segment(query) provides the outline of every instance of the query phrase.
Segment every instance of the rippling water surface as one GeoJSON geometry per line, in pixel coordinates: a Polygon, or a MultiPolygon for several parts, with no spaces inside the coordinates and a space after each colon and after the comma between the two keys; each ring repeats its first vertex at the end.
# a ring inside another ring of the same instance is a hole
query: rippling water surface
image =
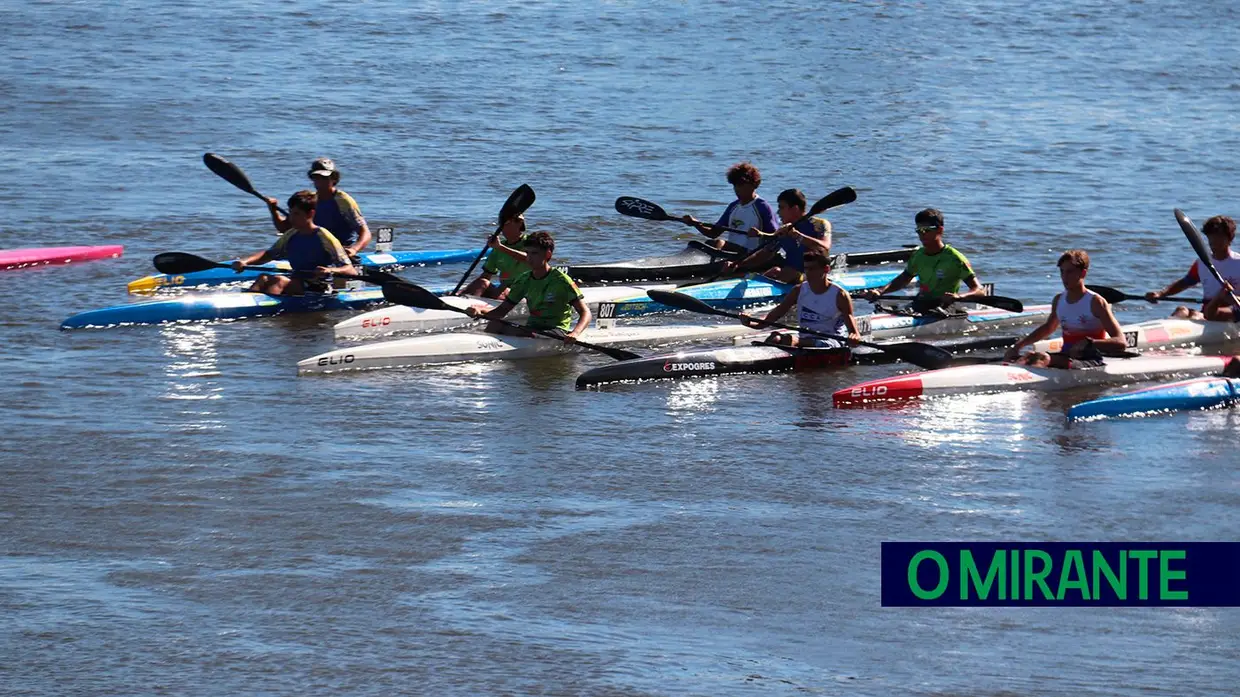
{"type": "MultiPolygon", "coordinates": [[[[637,3],[437,2],[159,4],[155,3],[0,3],[8,40],[0,58],[0,247],[124,242],[122,260],[0,274],[5,397],[0,403],[0,686],[5,694],[389,694],[794,695],[1231,694],[1240,677],[1233,610],[907,610],[879,608],[878,543],[895,539],[1102,540],[1234,540],[1240,522],[1235,413],[1213,412],[1116,423],[1064,424],[1066,406],[1098,392],[961,398],[905,410],[834,412],[832,390],[896,370],[891,366],[574,391],[573,377],[608,358],[587,355],[298,380],[295,361],[330,348],[335,315],[62,333],[58,321],[79,310],[125,302],[124,282],[148,274],[151,254],[178,249],[226,259],[272,240],[263,205],[208,173],[199,160],[209,150],[238,162],[262,192],[287,197],[314,156],[333,156],[371,223],[397,227],[399,248],[454,248],[479,243],[508,192],[527,181],[539,194],[529,223],[555,233],[565,262],[673,252],[686,228],[622,218],[610,206],[623,193],[708,218],[732,198],[722,172],[742,158],[760,166],[768,199],[792,185],[816,196],[852,184],[859,201],[832,214],[839,249],[878,249],[913,242],[912,213],[931,204],[946,212],[949,238],[1002,293],[1044,303],[1059,283],[1052,264],[1063,249],[1082,245],[1095,257],[1090,279],[1141,293],[1179,276],[1193,258],[1170,213],[1233,214],[1240,147],[1240,10],[1230,2],[637,3]]],[[[1160,315],[1167,306],[1126,306],[1122,322],[1160,315]]],[[[450,282],[457,268],[409,272],[418,280],[450,282]]]]}

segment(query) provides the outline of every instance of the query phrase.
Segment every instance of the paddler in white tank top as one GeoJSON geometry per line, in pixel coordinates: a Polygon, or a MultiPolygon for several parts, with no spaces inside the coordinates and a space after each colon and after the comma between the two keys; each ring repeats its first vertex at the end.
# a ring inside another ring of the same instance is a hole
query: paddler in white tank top
{"type": "MultiPolygon", "coordinates": [[[[743,321],[748,326],[760,329],[766,326],[763,322],[777,322],[795,306],[799,309],[797,325],[830,334],[846,335],[849,340],[858,342],[861,338],[854,314],[852,300],[847,291],[830,281],[827,274],[828,261],[826,256],[818,252],[806,252],[803,257],[806,280],[787,294],[781,303],[774,308],[761,320],[747,315],[743,321]]],[[[820,337],[810,334],[776,331],[771,334],[767,341],[773,344],[796,347],[838,348],[844,346],[844,342],[820,337]]]]}
{"type": "Polygon", "coordinates": [[[1102,297],[1086,288],[1085,281],[1089,266],[1089,255],[1083,250],[1068,250],[1059,258],[1058,266],[1065,291],[1054,297],[1051,313],[1047,320],[1006,352],[1005,360],[1014,361],[1020,359],[1020,349],[1050,337],[1062,324],[1063,336],[1063,349],[1054,357],[1035,351],[1022,360],[1030,366],[1071,367],[1070,358],[1096,358],[1107,352],[1116,353],[1124,351],[1126,343],[1119,325],[1112,312],[1110,306],[1102,297]]]}
{"type": "MultiPolygon", "coordinates": [[[[1218,282],[1197,259],[1192,265],[1186,275],[1160,291],[1153,291],[1146,294],[1147,300],[1156,301],[1178,293],[1201,283],[1203,292],[1203,307],[1201,311],[1182,306],[1176,308],[1171,316],[1192,319],[1204,319],[1220,321],[1235,321],[1236,311],[1230,299],[1218,282]],[[1210,303],[1216,299],[1220,300],[1213,309],[1210,303]]],[[[1213,264],[1225,281],[1234,288],[1240,285],[1240,254],[1232,250],[1230,246],[1236,236],[1236,222],[1228,216],[1217,215],[1206,220],[1201,229],[1209,245],[1213,264]]]]}

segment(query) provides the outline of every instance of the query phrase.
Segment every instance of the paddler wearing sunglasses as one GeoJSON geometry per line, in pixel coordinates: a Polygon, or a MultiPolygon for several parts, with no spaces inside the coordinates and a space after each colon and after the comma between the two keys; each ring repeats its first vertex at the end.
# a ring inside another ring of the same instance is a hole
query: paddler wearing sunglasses
{"type": "MultiPolygon", "coordinates": [[[[828,274],[828,257],[820,252],[810,251],[804,254],[805,280],[786,295],[782,302],[770,311],[762,320],[770,322],[780,321],[795,305],[798,311],[798,325],[815,331],[846,336],[855,342],[861,338],[854,314],[852,299],[847,291],[830,281],[828,274]]],[[[814,348],[839,348],[847,345],[840,341],[821,337],[810,334],[775,331],[767,338],[768,343],[793,347],[814,348]]],[[[759,329],[767,326],[760,319],[744,314],[744,325],[759,329]]]]}
{"type": "Polygon", "coordinates": [[[861,290],[856,296],[869,300],[903,289],[916,277],[918,281],[918,293],[912,304],[912,309],[918,312],[935,311],[954,303],[985,295],[985,291],[964,254],[943,242],[944,226],[944,216],[938,209],[926,208],[915,215],[916,230],[922,246],[913,252],[903,272],[880,290],[861,290]],[[958,292],[962,281],[969,289],[963,293],[958,292]]]}

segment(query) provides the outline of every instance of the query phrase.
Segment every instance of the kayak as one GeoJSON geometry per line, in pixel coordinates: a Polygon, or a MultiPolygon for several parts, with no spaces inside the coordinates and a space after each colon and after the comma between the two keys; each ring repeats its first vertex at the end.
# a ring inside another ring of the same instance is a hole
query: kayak
{"type": "Polygon", "coordinates": [[[1199,410],[1231,406],[1240,401],[1240,379],[1223,377],[1200,377],[1164,385],[1156,386],[1079,403],[1070,408],[1068,415],[1069,420],[1122,416],[1138,416],[1182,410],[1199,410]]]}
{"type": "MultiPolygon", "coordinates": [[[[507,336],[477,332],[460,332],[429,335],[366,344],[334,350],[298,362],[298,375],[458,362],[523,359],[581,351],[579,347],[548,338],[507,336]]],[[[738,323],[614,327],[589,331],[582,338],[588,342],[611,347],[653,345],[754,334],[754,330],[738,323]]]]}
{"type": "MultiPolygon", "coordinates": [[[[587,371],[578,376],[576,383],[578,389],[609,383],[702,377],[741,373],[770,373],[840,367],[857,363],[870,364],[895,362],[891,354],[869,347],[845,348],[802,348],[780,347],[764,344],[755,344],[750,346],[722,347],[684,351],[607,364],[587,371]]],[[[987,337],[983,338],[961,338],[933,343],[953,352],[1001,349],[1013,345],[1018,337],[987,337]]]]}
{"type": "MultiPolygon", "coordinates": [[[[395,305],[384,307],[351,317],[335,325],[334,330],[336,338],[371,338],[397,333],[438,331],[462,327],[478,321],[457,312],[395,305]]],[[[618,299],[643,294],[650,289],[669,290],[674,286],[664,285],[647,285],[599,286],[582,288],[583,299],[592,312],[597,313],[600,304],[618,299]]],[[[500,301],[470,296],[443,297],[445,302],[462,309],[471,305],[497,306],[500,301]]],[[[509,314],[510,318],[525,315],[526,305],[522,302],[509,314]]]]}
{"type": "MultiPolygon", "coordinates": [[[[772,281],[763,277],[744,277],[681,287],[678,292],[694,297],[716,308],[736,309],[756,304],[777,302],[794,286],[772,281]]],[[[676,309],[655,302],[647,296],[635,295],[600,305],[598,313],[599,318],[634,316],[663,312],[670,312],[676,309]]],[[[853,272],[832,274],[831,280],[844,289],[850,291],[882,287],[899,275],[901,270],[892,270],[853,272]]]]}
{"type": "Polygon", "coordinates": [[[75,246],[0,250],[0,270],[9,270],[48,265],[59,265],[77,262],[120,257],[123,253],[123,245],[106,245],[104,246],[75,246]]]}
{"type": "Polygon", "coordinates": [[[384,301],[382,289],[375,288],[327,294],[308,294],[301,296],[278,296],[242,291],[223,291],[187,294],[171,298],[126,304],[79,313],[61,322],[61,329],[94,328],[122,325],[151,324],[208,320],[230,320],[287,313],[298,313],[350,309],[361,309],[384,301]]]}
{"type": "MultiPolygon", "coordinates": [[[[597,264],[577,264],[562,268],[578,283],[627,283],[684,280],[709,277],[719,272],[725,260],[740,260],[742,254],[714,249],[699,241],[695,240],[688,243],[685,249],[671,255],[597,264]]],[[[909,248],[891,250],[832,255],[832,266],[869,265],[907,261],[914,250],[909,248]]]]}
{"type": "MultiPolygon", "coordinates": [[[[1240,340],[1240,323],[1166,318],[1128,325],[1121,325],[1128,349],[1164,348],[1193,345],[1200,346],[1219,344],[1240,340]]],[[[1062,348],[1062,337],[1035,343],[1031,349],[1050,353],[1059,352],[1062,348]]]]}
{"type": "Polygon", "coordinates": [[[1220,373],[1234,357],[1228,356],[1189,356],[1164,355],[1127,358],[1106,358],[1100,367],[1072,369],[1038,368],[1014,364],[992,364],[968,365],[896,376],[864,382],[835,392],[832,399],[838,408],[863,406],[870,403],[896,402],[956,394],[977,394],[1021,390],[1055,391],[1096,384],[1136,382],[1176,375],[1201,375],[1220,373]]]}
{"type": "MultiPolygon", "coordinates": [[[[226,268],[215,268],[181,275],[158,274],[131,281],[128,285],[128,293],[148,293],[166,287],[184,287],[217,285],[254,280],[264,272],[257,270],[249,270],[238,273],[226,268]]],[[[458,249],[435,251],[398,251],[382,253],[366,253],[359,255],[359,262],[362,269],[376,270],[407,266],[426,266],[473,261],[480,249],[458,249]]],[[[275,261],[261,266],[278,271],[287,271],[291,268],[286,261],[275,261]]]]}

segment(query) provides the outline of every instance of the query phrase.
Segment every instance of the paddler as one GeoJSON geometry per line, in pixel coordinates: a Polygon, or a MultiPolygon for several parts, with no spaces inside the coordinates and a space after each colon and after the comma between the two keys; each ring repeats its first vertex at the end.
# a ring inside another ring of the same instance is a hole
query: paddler
{"type": "Polygon", "coordinates": [[[985,295],[985,291],[965,256],[955,248],[944,243],[944,216],[938,209],[928,208],[917,213],[915,217],[916,231],[922,246],[914,251],[902,273],[881,289],[859,291],[856,296],[869,300],[905,288],[914,278],[918,279],[919,290],[911,305],[916,312],[938,311],[954,303],[985,295]],[[963,293],[958,293],[962,281],[969,289],[963,293]]]}
{"type": "MultiPolygon", "coordinates": [[[[1203,305],[1201,311],[1182,306],[1176,308],[1172,316],[1181,318],[1232,321],[1237,316],[1229,295],[1230,290],[1220,285],[1213,275],[1201,267],[1201,260],[1195,260],[1184,277],[1175,281],[1161,291],[1151,291],[1144,297],[1154,302],[1173,295],[1201,283],[1203,293],[1203,305]]],[[[1201,229],[1209,245],[1213,264],[1225,281],[1234,287],[1240,285],[1240,254],[1230,248],[1236,234],[1236,222],[1228,216],[1217,215],[1206,220],[1201,229]]]]}
{"type": "Polygon", "coordinates": [[[1062,254],[1057,263],[1065,292],[1056,295],[1052,303],[1052,310],[1046,321],[1009,349],[1004,356],[1007,361],[1020,361],[1030,366],[1066,368],[1097,363],[1105,352],[1123,352],[1127,345],[1119,324],[1106,300],[1096,293],[1087,289],[1085,283],[1090,263],[1088,253],[1075,248],[1062,254]],[[1051,336],[1062,325],[1063,344],[1059,353],[1052,355],[1035,351],[1021,359],[1020,354],[1021,349],[1051,336]]]}
{"type": "MultiPolygon", "coordinates": [[[[314,223],[329,230],[341,243],[349,257],[356,258],[370,243],[372,235],[358,205],[350,195],[338,188],[340,173],[334,162],[327,158],[318,158],[312,163],[307,174],[315,186],[318,202],[314,223]]],[[[267,196],[266,201],[276,229],[283,234],[291,227],[289,221],[278,212],[278,200],[267,196]]]]}
{"type": "Polygon", "coordinates": [[[795,188],[782,191],[776,199],[781,225],[776,231],[777,238],[774,243],[766,243],[741,263],[730,261],[724,264],[721,275],[725,275],[737,269],[766,269],[764,275],[769,279],[780,282],[793,284],[802,282],[804,270],[803,255],[809,251],[815,251],[829,257],[832,235],[832,229],[829,221],[820,217],[812,217],[801,220],[805,215],[808,200],[804,193],[795,188]]]}
{"type": "MultiPolygon", "coordinates": [[[[592,314],[584,302],[582,293],[569,276],[562,271],[551,267],[550,262],[554,249],[554,240],[547,232],[537,232],[526,237],[524,244],[527,262],[531,269],[518,275],[509,286],[507,296],[500,305],[486,312],[481,312],[475,305],[465,309],[470,316],[491,319],[503,319],[522,299],[526,301],[530,316],[527,327],[556,333],[571,343],[584,332],[592,319],[592,314]],[[573,309],[578,313],[577,323],[570,328],[573,309]]],[[[514,334],[520,331],[493,322],[486,331],[501,334],[514,334]]]]}
{"type": "Polygon", "coordinates": [[[301,295],[307,292],[325,293],[330,291],[330,275],[337,273],[356,273],[342,245],[327,228],[315,224],[316,193],[306,190],[293,194],[287,201],[289,227],[270,248],[233,263],[233,270],[240,274],[244,266],[264,263],[278,259],[287,259],[293,271],[293,275],[261,275],[248,290],[273,295],[301,295]]]}
{"type": "MultiPolygon", "coordinates": [[[[763,322],[777,322],[795,306],[798,311],[798,326],[820,332],[843,336],[846,331],[848,340],[857,341],[861,338],[854,314],[852,299],[847,291],[830,281],[828,274],[829,257],[817,251],[806,251],[803,256],[805,271],[805,280],[790,291],[781,302],[761,319],[745,315],[743,322],[748,326],[760,329],[766,326],[763,322]]],[[[840,341],[816,336],[812,334],[775,331],[768,337],[767,342],[778,345],[809,348],[839,348],[846,345],[840,341]]]]}
{"type": "Polygon", "coordinates": [[[503,299],[511,283],[516,277],[530,269],[524,249],[526,225],[523,215],[519,214],[501,223],[501,236],[490,239],[491,251],[479,276],[462,290],[461,294],[503,299]],[[499,286],[493,286],[491,282],[495,274],[499,274],[499,286]]]}
{"type": "Polygon", "coordinates": [[[690,215],[683,216],[684,222],[693,225],[704,235],[712,239],[712,245],[717,248],[753,252],[760,244],[759,232],[771,233],[775,231],[775,213],[767,201],[756,195],[756,191],[761,182],[761,175],[757,168],[749,162],[740,162],[727,170],[727,180],[732,186],[737,199],[729,204],[714,226],[700,221],[690,215]],[[748,231],[744,233],[728,232],[727,241],[719,239],[725,227],[748,231]]]}

